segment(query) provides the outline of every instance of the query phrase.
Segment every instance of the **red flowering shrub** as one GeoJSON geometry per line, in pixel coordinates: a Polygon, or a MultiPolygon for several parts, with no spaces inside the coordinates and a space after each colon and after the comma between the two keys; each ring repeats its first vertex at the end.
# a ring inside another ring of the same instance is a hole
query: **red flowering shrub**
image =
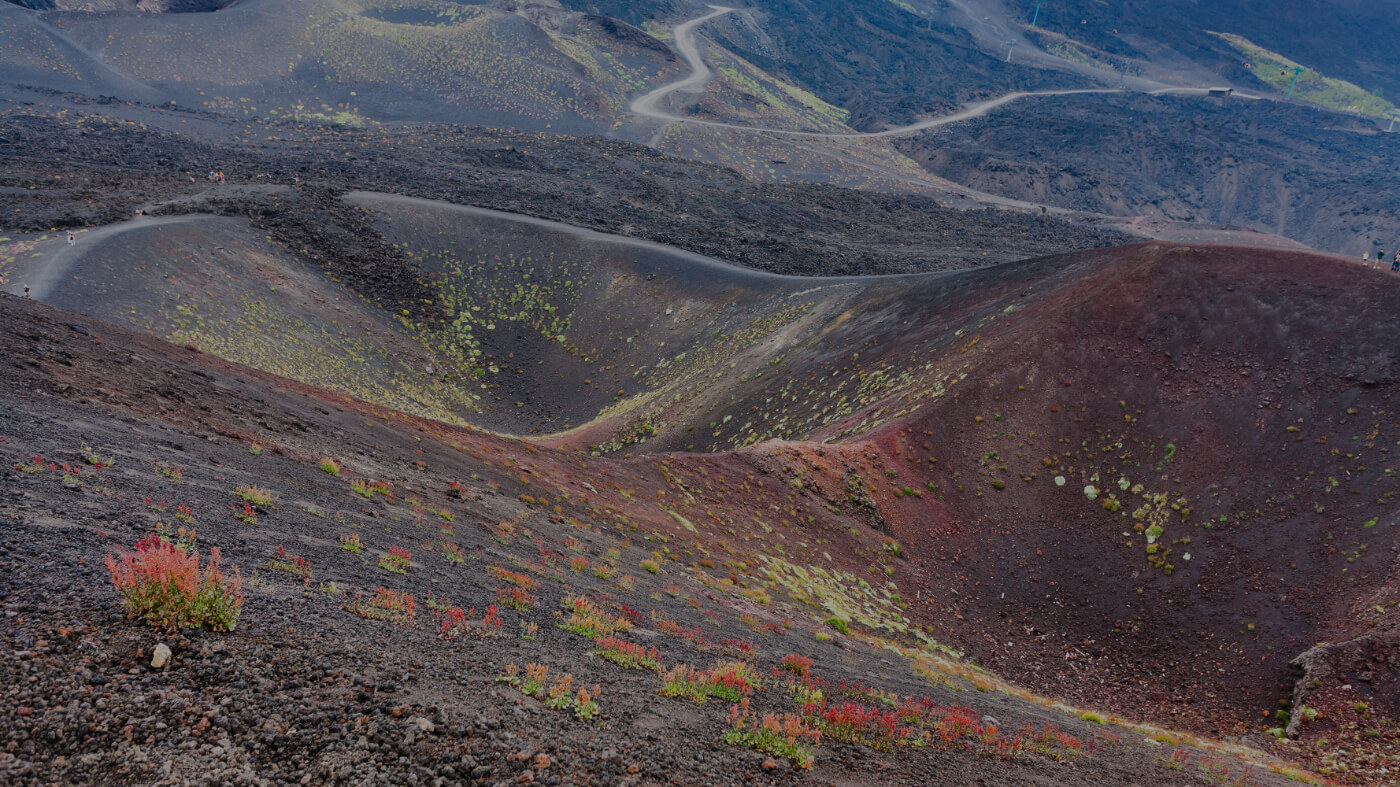
{"type": "Polygon", "coordinates": [[[453,640],[461,633],[468,630],[467,615],[458,606],[452,606],[440,612],[434,612],[439,626],[439,638],[446,640],[453,640]]]}
{"type": "Polygon", "coordinates": [[[813,658],[803,656],[798,654],[789,654],[781,659],[781,666],[783,670],[790,672],[799,676],[807,675],[812,669],[814,664],[813,658]]]}
{"type": "Polygon", "coordinates": [[[829,737],[846,742],[868,745],[878,750],[889,750],[903,742],[909,737],[912,731],[909,727],[901,726],[899,714],[850,702],[839,705],[828,705],[823,701],[804,706],[803,713],[807,720],[829,737]]]}
{"type": "Polygon", "coordinates": [[[148,624],[173,631],[203,626],[215,631],[230,631],[234,629],[244,598],[241,588],[241,578],[236,568],[228,575],[220,568],[220,553],[217,547],[211,549],[209,562],[201,572],[197,552],[186,553],[155,534],[136,543],[135,552],[122,554],[119,559],[109,554],[105,562],[130,617],[144,619],[148,624]]]}

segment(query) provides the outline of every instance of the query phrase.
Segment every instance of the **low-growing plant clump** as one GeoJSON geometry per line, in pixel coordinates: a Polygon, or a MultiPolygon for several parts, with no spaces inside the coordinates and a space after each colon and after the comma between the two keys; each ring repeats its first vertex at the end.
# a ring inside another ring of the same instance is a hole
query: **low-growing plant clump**
{"type": "Polygon", "coordinates": [[[654,647],[648,650],[641,645],[614,637],[608,636],[597,638],[594,642],[596,655],[629,669],[659,670],[661,667],[659,651],[654,647]]]}
{"type": "Polygon", "coordinates": [[[570,595],[563,600],[562,605],[570,612],[569,617],[560,623],[560,627],[592,639],[596,639],[632,629],[633,625],[626,617],[611,614],[586,597],[570,595]]]}
{"type": "Polygon", "coordinates": [[[539,582],[531,577],[522,573],[509,570],[499,566],[487,566],[487,573],[497,578],[527,590],[533,590],[538,588],[539,582]]]}
{"type": "Polygon", "coordinates": [[[403,591],[393,591],[381,586],[368,598],[357,592],[353,600],[345,606],[346,610],[365,618],[384,621],[403,626],[414,626],[416,618],[416,604],[413,596],[403,591]]]}
{"type": "Polygon", "coordinates": [[[280,571],[296,575],[309,582],[312,575],[312,569],[309,561],[298,554],[294,554],[288,557],[284,546],[279,544],[276,557],[269,562],[268,567],[280,571]]]}
{"type": "Polygon", "coordinates": [[[256,512],[250,503],[245,501],[242,508],[242,510],[231,504],[230,509],[234,518],[248,525],[256,525],[258,520],[256,512]]]}
{"type": "Polygon", "coordinates": [[[434,615],[438,625],[440,638],[451,641],[469,633],[481,638],[494,637],[498,635],[503,624],[503,619],[498,613],[497,604],[490,604],[486,609],[484,616],[479,622],[475,620],[475,607],[465,612],[459,607],[452,606],[444,610],[435,610],[434,615]]]}
{"type": "Polygon", "coordinates": [[[378,562],[378,567],[395,574],[407,574],[411,559],[411,554],[401,546],[392,546],[385,555],[381,556],[378,562]]]}
{"type": "Polygon", "coordinates": [[[591,720],[602,712],[596,700],[601,692],[601,686],[595,685],[590,689],[582,687],[574,689],[574,675],[566,673],[550,683],[548,676],[549,668],[542,664],[532,663],[526,665],[523,676],[515,664],[507,664],[502,675],[496,681],[515,687],[525,695],[544,700],[547,707],[560,710],[573,710],[576,717],[581,720],[591,720]]]}
{"type": "Polygon", "coordinates": [[[814,659],[796,654],[788,654],[781,659],[780,666],[782,670],[789,672],[798,676],[803,676],[810,673],[814,664],[814,659]]]}
{"type": "Polygon", "coordinates": [[[523,588],[517,587],[507,588],[499,588],[497,592],[497,603],[524,613],[529,613],[537,602],[536,598],[523,588]]]}
{"type": "Polygon", "coordinates": [[[796,769],[809,769],[813,763],[812,748],[820,743],[821,731],[807,723],[802,717],[789,713],[778,714],[766,713],[761,720],[754,718],[749,706],[749,700],[746,696],[738,703],[731,706],[728,716],[728,727],[721,738],[730,745],[742,745],[764,753],[788,758],[796,769]]]}
{"type": "Polygon", "coordinates": [[[251,505],[264,508],[276,508],[276,499],[272,492],[254,485],[236,487],[233,491],[235,495],[251,505]]]}

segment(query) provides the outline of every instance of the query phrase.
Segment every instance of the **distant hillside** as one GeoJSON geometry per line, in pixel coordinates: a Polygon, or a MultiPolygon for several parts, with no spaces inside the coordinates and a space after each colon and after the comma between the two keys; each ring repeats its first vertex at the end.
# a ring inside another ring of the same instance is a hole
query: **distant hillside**
{"type": "Polygon", "coordinates": [[[1299,100],[1346,112],[1389,119],[1397,108],[1382,97],[1383,91],[1368,92],[1350,82],[1333,78],[1303,64],[1261,47],[1242,37],[1222,32],[1220,37],[1241,53],[1247,60],[1246,65],[1257,78],[1280,92],[1299,100]]]}
{"type": "Polygon", "coordinates": [[[1317,248],[1359,255],[1378,243],[1391,250],[1400,231],[1399,194],[1393,175],[1400,166],[1400,136],[1377,133],[1370,122],[1302,106],[1270,101],[1206,101],[1186,96],[1077,96],[1056,102],[1042,100],[1011,105],[997,113],[898,142],[898,148],[936,174],[989,192],[1076,209],[1126,216],[1145,215],[1200,222],[1241,225],[1294,238],[1317,248]]]}
{"type": "MultiPolygon", "coordinates": [[[[907,4],[888,2],[853,3],[842,0],[756,0],[739,13],[713,21],[704,34],[767,71],[781,76],[851,113],[850,125],[861,130],[911,121],[918,115],[949,109],[967,101],[1021,89],[1041,89],[1087,84],[1078,77],[1021,66],[982,51],[966,31],[917,13],[907,4]]],[[[561,0],[566,7],[616,16],[639,26],[649,20],[682,18],[690,14],[689,7],[675,2],[637,3],[630,0],[561,0]]]]}
{"type": "Polygon", "coordinates": [[[663,44],[621,22],[541,6],[513,9],[432,0],[245,0],[231,5],[225,0],[190,2],[60,3],[60,7],[179,11],[228,6],[216,14],[124,14],[28,13],[0,3],[0,70],[9,86],[82,92],[207,109],[256,122],[292,117],[355,125],[402,120],[447,122],[595,134],[611,129],[628,96],[670,76],[681,63],[663,44]]]}
{"type": "MultiPolygon", "coordinates": [[[[1039,26],[1110,52],[1141,55],[1160,43],[1197,62],[1228,69],[1241,58],[1224,42],[1210,34],[1210,30],[1239,35],[1264,48],[1370,91],[1400,96],[1400,60],[1395,53],[1400,27],[1400,0],[1228,0],[1213,2],[1190,0],[1121,0],[1112,3],[1099,0],[1048,0],[1040,4],[1039,26]]],[[[1029,23],[1036,3],[1032,0],[1000,0],[1007,11],[1029,23]]]]}
{"type": "Polygon", "coordinates": [[[12,3],[37,10],[104,11],[134,10],[144,12],[169,13],[207,12],[218,10],[233,4],[236,0],[7,0],[12,3]]]}
{"type": "MultiPolygon", "coordinates": [[[[986,31],[980,43],[964,28],[969,18],[1026,27],[1035,13],[1035,0],[982,0],[850,3],[839,0],[751,0],[736,14],[713,21],[704,35],[768,71],[789,79],[850,113],[853,127],[870,130],[881,122],[898,123],[975,99],[1019,89],[1037,89],[1080,84],[1084,78],[1005,62],[1000,53],[989,52],[986,31]]],[[[1314,0],[1234,0],[1212,3],[1183,0],[1104,2],[1100,0],[1048,0],[1040,4],[1037,28],[1071,50],[1080,44],[1094,61],[1142,58],[1170,71],[1193,64],[1220,75],[1220,80],[1266,92],[1272,85],[1258,78],[1250,58],[1213,33],[1238,35],[1272,52],[1381,97],[1400,95],[1400,63],[1393,55],[1393,42],[1400,31],[1400,0],[1321,2],[1314,0]]],[[[638,25],[687,17],[699,6],[673,0],[639,3],[628,0],[561,0],[567,7],[615,16],[638,25]]]]}

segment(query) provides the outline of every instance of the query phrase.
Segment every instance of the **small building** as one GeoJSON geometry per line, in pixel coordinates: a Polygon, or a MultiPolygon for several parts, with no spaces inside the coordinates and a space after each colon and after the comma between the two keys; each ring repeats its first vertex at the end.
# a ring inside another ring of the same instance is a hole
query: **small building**
{"type": "Polygon", "coordinates": [[[1210,97],[1223,98],[1227,98],[1231,96],[1233,92],[1233,88],[1227,87],[1213,87],[1208,90],[1208,94],[1210,97]]]}

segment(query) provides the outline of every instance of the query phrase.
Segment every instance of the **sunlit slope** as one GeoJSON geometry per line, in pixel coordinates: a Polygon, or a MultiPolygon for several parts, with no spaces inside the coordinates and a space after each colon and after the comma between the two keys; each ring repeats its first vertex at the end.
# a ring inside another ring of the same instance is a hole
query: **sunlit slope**
{"type": "Polygon", "coordinates": [[[59,90],[83,93],[120,93],[134,99],[147,99],[155,97],[155,92],[137,80],[114,70],[32,11],[5,3],[0,3],[0,70],[6,83],[37,86],[59,90]]]}
{"type": "MultiPolygon", "coordinates": [[[[705,389],[726,390],[740,351],[760,341],[782,341],[784,330],[809,318],[814,302],[811,280],[749,271],[676,249],[468,208],[386,195],[356,194],[349,198],[394,246],[398,264],[425,283],[432,304],[409,310],[391,276],[366,284],[356,265],[309,263],[238,218],[190,216],[142,220],[79,235],[71,247],[60,236],[28,237],[0,244],[9,292],[32,286],[34,297],[62,307],[143,328],[241,363],[415,414],[520,434],[559,432],[587,423],[606,410],[627,413],[650,399],[659,379],[706,379],[705,389]]],[[[631,437],[599,437],[620,446],[648,436],[645,428],[631,437]]],[[[282,210],[313,211],[311,203],[291,202],[282,210]]],[[[636,429],[624,420],[607,419],[619,429],[636,429]]],[[[327,237],[343,231],[328,223],[327,237]]]]}
{"type": "MultiPolygon", "coordinates": [[[[78,46],[104,59],[111,68],[155,89],[162,98],[255,119],[298,117],[357,123],[404,119],[445,121],[597,133],[610,128],[628,95],[646,87],[675,60],[665,46],[636,30],[613,21],[538,7],[511,12],[438,0],[250,0],[212,14],[49,14],[45,18],[78,46]]],[[[61,65],[57,55],[0,43],[0,57],[18,63],[40,56],[39,62],[61,65]]]]}
{"type": "MultiPolygon", "coordinates": [[[[460,372],[472,379],[485,407],[519,431],[555,432],[578,427],[606,409],[630,412],[654,395],[658,381],[684,368],[724,381],[719,360],[709,355],[712,348],[734,342],[733,336],[767,335],[778,326],[799,322],[810,312],[812,280],[751,271],[668,247],[451,205],[382,195],[354,194],[348,200],[373,210],[377,228],[392,242],[399,244],[441,297],[446,317],[432,335],[442,352],[452,355],[460,372]]],[[[650,435],[644,426],[628,425],[634,432],[608,439],[619,447],[650,435]]]]}
{"type": "Polygon", "coordinates": [[[19,260],[9,274],[8,291],[31,285],[35,297],[61,307],[150,331],[175,343],[189,345],[233,361],[408,412],[459,423],[475,409],[470,396],[431,373],[437,360],[413,330],[257,233],[242,219],[194,216],[135,223],[110,233],[80,233],[77,245],[67,248],[59,238],[37,245],[47,253],[19,260]]]}

